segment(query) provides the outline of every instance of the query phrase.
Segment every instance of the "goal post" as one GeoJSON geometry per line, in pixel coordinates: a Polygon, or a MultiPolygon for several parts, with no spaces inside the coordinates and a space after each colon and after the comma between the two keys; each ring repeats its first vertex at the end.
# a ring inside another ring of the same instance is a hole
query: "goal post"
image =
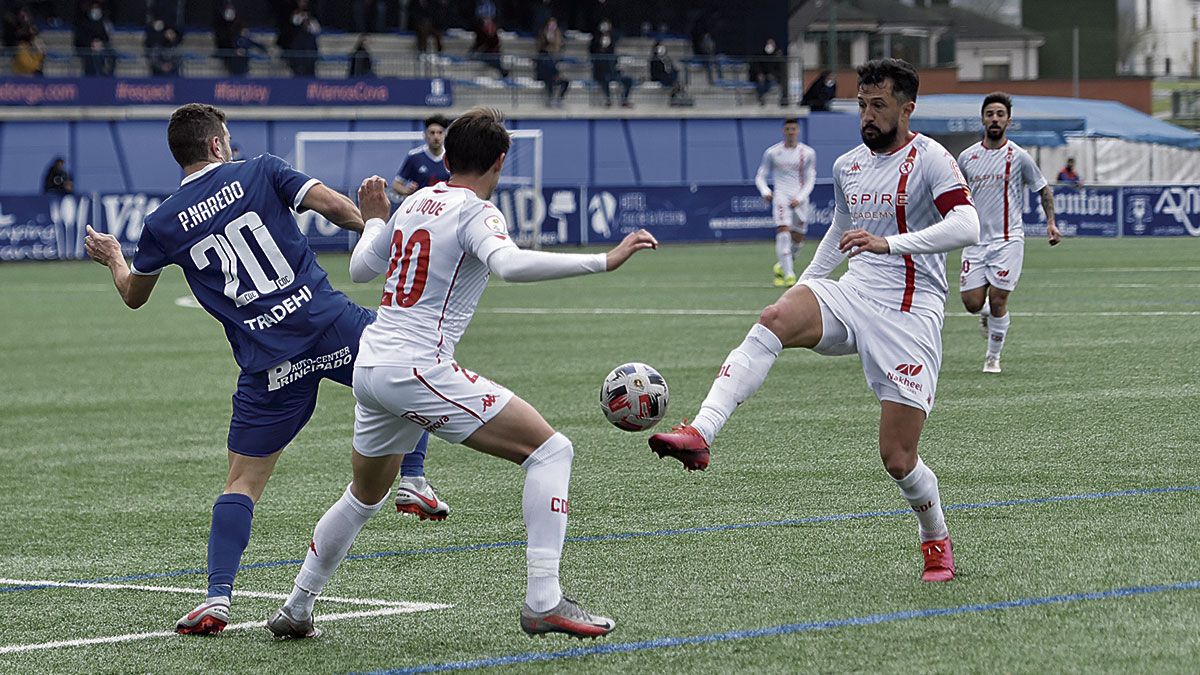
{"type": "MultiPolygon", "coordinates": [[[[396,200],[401,199],[390,190],[390,184],[409,152],[425,143],[422,131],[302,131],[295,134],[294,163],[296,169],[353,198],[358,186],[365,177],[376,174],[383,177],[389,182],[389,195],[396,200]]],[[[510,130],[512,141],[496,192],[491,199],[504,214],[514,238],[522,247],[541,248],[545,209],[542,186],[543,158],[543,132],[539,129],[510,130]]]]}

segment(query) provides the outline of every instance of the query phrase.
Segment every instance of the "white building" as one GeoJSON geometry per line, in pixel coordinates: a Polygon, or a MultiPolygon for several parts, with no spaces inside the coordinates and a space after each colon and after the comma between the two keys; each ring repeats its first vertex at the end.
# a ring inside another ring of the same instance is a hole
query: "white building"
{"type": "Polygon", "coordinates": [[[1120,64],[1122,73],[1152,76],[1165,76],[1200,77],[1200,0],[1118,0],[1118,19],[1123,40],[1127,42],[1124,61],[1120,64]]]}

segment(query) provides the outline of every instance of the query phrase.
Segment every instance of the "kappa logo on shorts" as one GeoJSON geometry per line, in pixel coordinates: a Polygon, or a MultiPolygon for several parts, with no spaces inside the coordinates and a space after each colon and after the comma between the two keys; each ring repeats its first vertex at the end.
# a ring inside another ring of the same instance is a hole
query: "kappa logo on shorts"
{"type": "Polygon", "coordinates": [[[495,395],[491,394],[486,394],[488,395],[483,396],[481,400],[482,401],[483,411],[485,411],[493,405],[494,405],[497,399],[495,395]]]}
{"type": "Polygon", "coordinates": [[[913,377],[917,376],[923,369],[923,364],[900,364],[895,367],[896,371],[901,374],[913,377]]]}

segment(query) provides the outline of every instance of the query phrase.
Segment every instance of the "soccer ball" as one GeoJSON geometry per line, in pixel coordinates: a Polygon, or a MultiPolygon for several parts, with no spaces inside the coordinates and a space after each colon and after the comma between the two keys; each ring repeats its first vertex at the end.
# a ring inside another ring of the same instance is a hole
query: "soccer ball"
{"type": "Polygon", "coordinates": [[[645,364],[633,362],[618,366],[605,378],[600,391],[601,408],[609,422],[621,429],[629,431],[639,431],[647,429],[658,423],[665,415],[669,396],[668,387],[663,377],[653,368],[645,364]]]}

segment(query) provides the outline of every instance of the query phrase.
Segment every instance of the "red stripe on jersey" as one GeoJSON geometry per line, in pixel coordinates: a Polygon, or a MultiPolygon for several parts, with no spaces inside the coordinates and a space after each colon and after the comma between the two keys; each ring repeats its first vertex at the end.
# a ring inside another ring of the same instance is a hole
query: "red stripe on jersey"
{"type": "Polygon", "coordinates": [[[1012,154],[1011,149],[1007,152],[1006,159],[1005,174],[1003,190],[1003,207],[1004,213],[1003,215],[1004,237],[1005,242],[1009,240],[1009,194],[1010,178],[1012,162],[1012,154]]]}
{"type": "Polygon", "coordinates": [[[442,334],[442,326],[450,298],[459,273],[462,265],[465,259],[465,252],[460,257],[451,280],[439,319],[437,326],[439,337],[436,359],[440,364],[440,354],[441,348],[444,343],[444,334],[442,334]]]}
{"type": "Polygon", "coordinates": [[[451,404],[467,413],[482,423],[485,421],[476,413],[455,401],[452,400],[443,395],[435,389],[421,376],[415,367],[413,372],[418,381],[430,391],[443,400],[451,404]]]}
{"type": "Polygon", "coordinates": [[[956,187],[935,198],[935,205],[941,215],[945,217],[954,207],[962,205],[971,206],[973,205],[968,189],[964,187],[956,187]]]}
{"type": "MultiPolygon", "coordinates": [[[[907,233],[906,210],[906,201],[905,197],[908,178],[914,168],[914,163],[917,153],[917,148],[915,145],[910,151],[901,167],[901,174],[897,188],[896,207],[897,227],[900,234],[907,233]],[[905,165],[909,165],[909,170],[903,171],[905,165]]],[[[905,286],[903,298],[900,310],[904,312],[910,312],[915,291],[915,262],[910,254],[904,254],[903,258],[905,263],[905,286]]]]}

